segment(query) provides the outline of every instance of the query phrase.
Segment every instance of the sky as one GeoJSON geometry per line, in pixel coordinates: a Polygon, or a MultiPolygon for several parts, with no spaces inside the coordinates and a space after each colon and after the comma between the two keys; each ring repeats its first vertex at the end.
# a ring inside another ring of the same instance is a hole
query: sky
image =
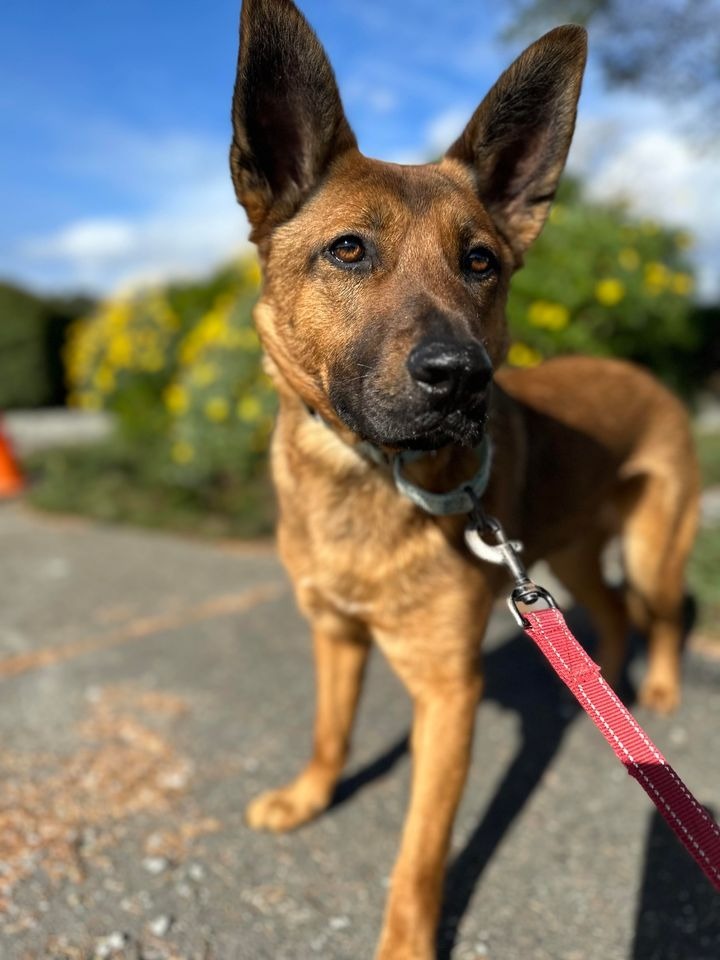
{"type": "MultiPolygon", "coordinates": [[[[106,293],[137,283],[205,273],[247,245],[247,223],[233,196],[228,172],[229,108],[236,61],[239,0],[71,0],[26,0],[2,5],[0,31],[0,277],[47,291],[106,293]]],[[[455,138],[483,95],[522,47],[497,39],[509,16],[505,4],[480,5],[470,0],[368,0],[353,4],[333,4],[323,0],[300,0],[299,4],[329,52],[346,110],[364,153],[397,162],[418,162],[437,155],[455,138]]],[[[599,199],[623,197],[636,214],[690,230],[696,238],[693,254],[703,299],[720,297],[720,159],[706,143],[703,152],[687,140],[682,113],[646,96],[606,91],[593,57],[591,53],[569,168],[585,178],[591,195],[599,199]]]]}

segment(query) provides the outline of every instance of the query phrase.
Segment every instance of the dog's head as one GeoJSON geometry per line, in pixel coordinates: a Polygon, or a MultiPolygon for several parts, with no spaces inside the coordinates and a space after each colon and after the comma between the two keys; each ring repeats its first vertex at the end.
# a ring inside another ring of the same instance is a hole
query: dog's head
{"type": "Polygon", "coordinates": [[[341,424],[378,445],[432,449],[451,443],[474,444],[481,435],[492,371],[504,359],[507,337],[504,311],[510,277],[545,221],[570,145],[586,52],[585,30],[574,26],[558,27],[529,47],[499,79],[440,163],[404,167],[363,157],[346,119],[331,66],[314,33],[291,0],[244,0],[233,111],[232,174],[238,200],[246,209],[263,265],[265,286],[255,314],[260,334],[282,388],[291,389],[329,421],[341,424]]]}

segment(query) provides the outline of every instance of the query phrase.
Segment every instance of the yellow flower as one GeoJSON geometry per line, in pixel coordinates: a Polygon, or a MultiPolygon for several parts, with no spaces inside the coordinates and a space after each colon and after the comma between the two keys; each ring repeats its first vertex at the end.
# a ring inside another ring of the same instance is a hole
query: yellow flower
{"type": "Polygon", "coordinates": [[[188,409],[189,403],[187,392],[183,386],[179,384],[170,384],[164,392],[163,398],[167,409],[174,414],[182,414],[188,409]]]}
{"type": "Polygon", "coordinates": [[[595,287],[595,297],[603,306],[612,307],[618,304],[625,297],[625,286],[621,281],[615,278],[604,278],[597,283],[595,287]]]}
{"type": "Polygon", "coordinates": [[[532,367],[538,365],[542,360],[541,354],[533,348],[522,342],[516,342],[511,345],[508,355],[508,362],[512,365],[518,367],[532,367]]]}
{"type": "Polygon", "coordinates": [[[257,397],[252,394],[246,394],[240,400],[237,406],[237,414],[242,421],[249,423],[256,421],[260,416],[262,412],[262,408],[260,402],[257,397]]]}
{"type": "Polygon", "coordinates": [[[142,353],[139,358],[139,364],[141,369],[148,372],[157,372],[163,369],[164,363],[164,355],[159,349],[153,348],[142,353]]]}
{"type": "Polygon", "coordinates": [[[132,319],[132,304],[126,299],[118,299],[104,304],[101,308],[99,318],[103,321],[112,329],[120,329],[128,325],[132,319]]]}
{"type": "Polygon", "coordinates": [[[108,393],[115,387],[115,378],[113,373],[109,368],[102,366],[96,372],[93,378],[93,385],[102,393],[108,393]]]}
{"type": "Polygon", "coordinates": [[[173,461],[179,464],[186,464],[190,462],[194,459],[195,451],[191,444],[186,441],[178,441],[173,444],[171,451],[171,454],[173,461]]]}
{"type": "Polygon", "coordinates": [[[179,353],[180,364],[188,366],[193,364],[206,349],[225,342],[230,326],[229,322],[231,313],[235,303],[235,294],[225,294],[216,298],[211,308],[192,329],[184,339],[181,345],[179,353]]]}
{"type": "Polygon", "coordinates": [[[219,396],[213,396],[205,403],[204,410],[207,418],[215,422],[221,422],[227,419],[229,415],[229,405],[226,398],[219,396]]]}
{"type": "Polygon", "coordinates": [[[217,369],[215,365],[210,363],[200,363],[193,367],[191,375],[194,383],[200,386],[207,386],[217,379],[217,369]]]}
{"type": "Polygon", "coordinates": [[[550,223],[555,224],[561,223],[565,218],[566,209],[561,203],[555,203],[551,208],[548,219],[550,223]]]}
{"type": "Polygon", "coordinates": [[[670,272],[666,266],[659,262],[650,262],[645,266],[644,275],[644,280],[646,288],[652,293],[656,294],[667,288],[671,280],[671,276],[670,272]]]}
{"type": "Polygon", "coordinates": [[[629,247],[625,247],[620,250],[618,256],[618,261],[621,267],[627,271],[634,271],[640,266],[640,257],[636,249],[629,247]]]}
{"type": "Polygon", "coordinates": [[[671,285],[673,292],[681,296],[686,296],[690,294],[693,288],[693,280],[692,276],[686,273],[674,273],[671,280],[671,285]]]}
{"type": "Polygon", "coordinates": [[[108,348],[107,357],[108,363],[118,368],[129,366],[132,356],[132,343],[127,334],[117,334],[111,340],[108,348]]]}
{"type": "Polygon", "coordinates": [[[562,330],[568,325],[570,317],[568,309],[562,304],[539,300],[532,303],[528,310],[528,320],[530,324],[537,327],[555,331],[562,330]]]}

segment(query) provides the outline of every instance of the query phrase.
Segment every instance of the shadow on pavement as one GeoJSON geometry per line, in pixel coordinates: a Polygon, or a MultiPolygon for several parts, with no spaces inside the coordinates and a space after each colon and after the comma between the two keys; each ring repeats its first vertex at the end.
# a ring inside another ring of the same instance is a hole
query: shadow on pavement
{"type": "Polygon", "coordinates": [[[405,734],[375,760],[360,769],[350,776],[342,779],[336,787],[329,809],[333,809],[347,801],[359,790],[370,783],[388,774],[402,757],[408,752],[409,744],[409,734],[405,734]]]}
{"type": "MultiPolygon", "coordinates": [[[[446,876],[445,897],[438,936],[438,960],[449,960],[456,940],[459,925],[481,876],[515,819],[521,812],[560,748],[566,732],[579,711],[574,699],[552,672],[540,653],[524,634],[518,634],[485,657],[486,677],[486,698],[518,714],[521,722],[521,743],[496,792],[463,849],[450,865],[446,876]]],[[[567,617],[571,628],[583,643],[591,636],[585,619],[574,609],[567,617]]]]}
{"type": "Polygon", "coordinates": [[[716,960],[720,955],[720,898],[684,849],[657,811],[653,811],[650,821],[646,845],[645,866],[637,910],[635,937],[631,956],[632,960],[716,960]]]}

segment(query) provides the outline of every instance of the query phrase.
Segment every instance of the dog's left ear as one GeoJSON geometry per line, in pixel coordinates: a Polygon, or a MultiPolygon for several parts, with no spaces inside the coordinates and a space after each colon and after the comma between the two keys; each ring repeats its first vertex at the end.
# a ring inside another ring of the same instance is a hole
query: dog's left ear
{"type": "Polygon", "coordinates": [[[259,229],[271,227],[292,216],[335,157],[356,145],[355,137],[345,117],[331,65],[318,39],[292,0],[243,0],[238,64],[232,109],[233,135],[230,157],[231,171],[237,198],[245,208],[257,240],[259,229]]]}
{"type": "Polygon", "coordinates": [[[583,27],[567,25],[552,30],[529,47],[503,74],[477,109],[463,133],[448,151],[447,156],[470,165],[474,170],[481,199],[515,253],[518,263],[522,262],[522,254],[538,235],[545,221],[565,162],[572,137],[587,50],[587,35],[583,27]]]}

